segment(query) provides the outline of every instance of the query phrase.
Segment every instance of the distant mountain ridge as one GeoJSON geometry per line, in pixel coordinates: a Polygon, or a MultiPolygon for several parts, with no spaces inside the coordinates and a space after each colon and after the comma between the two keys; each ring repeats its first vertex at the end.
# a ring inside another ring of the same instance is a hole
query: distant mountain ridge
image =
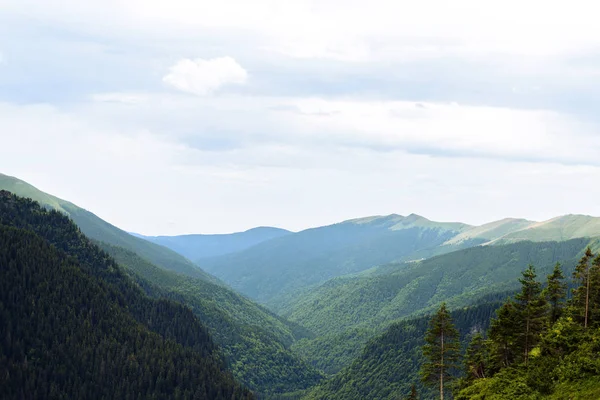
{"type": "Polygon", "coordinates": [[[264,303],[278,312],[302,296],[305,290],[332,278],[361,272],[376,266],[393,262],[416,261],[480,245],[499,245],[527,241],[539,242],[548,241],[564,241],[579,238],[600,236],[600,218],[580,215],[568,215],[541,222],[536,222],[523,219],[508,218],[478,226],[474,226],[458,222],[436,222],[415,214],[404,215],[392,214],[353,219],[330,225],[288,234],[265,241],[241,251],[211,258],[193,259],[203,268],[247,295],[264,303]]]}
{"type": "Polygon", "coordinates": [[[457,223],[435,222],[414,214],[407,216],[394,214],[385,216],[377,216],[350,220],[328,226],[313,228],[290,234],[266,241],[242,251],[209,259],[194,260],[203,268],[247,295],[267,304],[276,310],[282,297],[337,276],[359,272],[368,268],[394,260],[410,260],[417,253],[429,256],[431,251],[461,232],[470,228],[467,224],[457,223]]]}
{"type": "Polygon", "coordinates": [[[146,236],[134,233],[133,235],[137,236],[154,243],[167,247],[192,260],[219,256],[244,250],[248,248],[268,240],[287,235],[293,232],[284,229],[272,227],[257,227],[245,231],[228,234],[194,234],[171,236],[146,236]]]}

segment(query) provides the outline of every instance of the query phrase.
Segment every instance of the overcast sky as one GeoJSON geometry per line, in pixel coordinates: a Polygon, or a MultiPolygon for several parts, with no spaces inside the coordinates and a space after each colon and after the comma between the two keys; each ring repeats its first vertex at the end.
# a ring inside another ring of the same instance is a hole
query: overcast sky
{"type": "Polygon", "coordinates": [[[43,190],[76,203],[125,230],[148,234],[224,233],[268,224],[294,230],[370,215],[416,213],[435,220],[480,224],[508,216],[541,220],[567,213],[600,215],[600,11],[596,1],[490,1],[219,0],[0,0],[0,172],[21,178],[43,190]]]}

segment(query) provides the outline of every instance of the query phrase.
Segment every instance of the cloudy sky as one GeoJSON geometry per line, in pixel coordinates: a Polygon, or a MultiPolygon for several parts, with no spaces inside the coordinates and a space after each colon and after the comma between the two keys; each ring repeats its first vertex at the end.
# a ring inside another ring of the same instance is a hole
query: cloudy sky
{"type": "Polygon", "coordinates": [[[77,204],[124,229],[149,234],[218,233],[243,230],[264,224],[296,230],[374,214],[421,214],[431,219],[478,224],[509,216],[541,220],[567,213],[600,215],[600,47],[599,7],[594,1],[512,0],[497,1],[461,0],[382,1],[328,0],[168,0],[0,0],[0,170],[77,204]]]}

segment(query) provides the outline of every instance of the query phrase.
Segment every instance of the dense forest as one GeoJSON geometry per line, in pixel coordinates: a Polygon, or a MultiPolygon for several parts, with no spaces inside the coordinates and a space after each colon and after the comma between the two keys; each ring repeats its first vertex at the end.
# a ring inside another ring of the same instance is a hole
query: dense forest
{"type": "Polygon", "coordinates": [[[522,242],[500,246],[485,246],[462,250],[424,260],[420,262],[384,265],[355,276],[335,278],[307,293],[294,306],[287,317],[311,330],[318,336],[313,339],[307,338],[294,342],[293,349],[314,365],[330,374],[338,372],[359,356],[363,347],[369,339],[382,333],[391,324],[400,319],[433,313],[442,301],[446,301],[451,309],[477,304],[483,298],[518,288],[517,278],[523,265],[534,263],[544,272],[550,271],[557,261],[561,261],[570,272],[579,256],[590,242],[588,237],[561,242],[522,242]]]}
{"type": "Polygon", "coordinates": [[[311,333],[296,324],[290,322],[239,294],[203,271],[188,260],[169,249],[133,236],[106,222],[91,213],[69,202],[45,193],[20,180],[0,174],[0,188],[6,188],[22,196],[31,197],[43,206],[54,209],[72,218],[83,233],[114,258],[117,262],[146,293],[154,297],[166,297],[188,305],[209,330],[217,344],[221,346],[227,362],[235,377],[257,393],[281,393],[308,388],[321,380],[323,375],[317,370],[301,360],[289,347],[298,339],[312,337],[311,333]]]}
{"type": "Polygon", "coordinates": [[[589,248],[572,273],[575,283],[570,300],[566,301],[567,287],[561,267],[557,265],[547,277],[545,289],[537,278],[536,270],[531,266],[524,271],[521,280],[521,291],[502,305],[493,321],[485,337],[474,338],[468,349],[464,362],[464,375],[454,388],[456,400],[483,399],[591,399],[600,399],[600,254],[595,256],[589,248]]]}
{"type": "Polygon", "coordinates": [[[43,209],[36,203],[0,190],[0,321],[0,397],[8,399],[46,398],[151,399],[182,398],[249,399],[253,397],[249,391],[235,382],[225,365],[207,330],[187,307],[166,299],[151,299],[134,283],[110,257],[82,235],[78,228],[61,213],[43,209]]]}
{"type": "MultiPolygon", "coordinates": [[[[412,385],[416,385],[423,399],[432,398],[434,392],[421,384],[419,372],[423,361],[422,348],[430,317],[424,316],[418,318],[410,319],[393,324],[385,333],[369,341],[358,358],[349,366],[319,386],[306,396],[306,399],[335,400],[387,399],[392,400],[402,398],[410,392],[412,385]]],[[[473,333],[486,330],[494,313],[501,303],[495,295],[493,298],[483,299],[481,304],[452,312],[452,317],[465,343],[473,333]]]]}

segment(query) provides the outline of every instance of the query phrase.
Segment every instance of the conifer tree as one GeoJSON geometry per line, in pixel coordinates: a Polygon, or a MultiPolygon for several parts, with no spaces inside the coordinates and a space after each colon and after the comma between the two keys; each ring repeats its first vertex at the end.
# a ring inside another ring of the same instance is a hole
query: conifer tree
{"type": "Polygon", "coordinates": [[[566,296],[566,290],[567,286],[564,282],[564,277],[560,263],[556,263],[552,273],[547,278],[547,287],[544,292],[546,298],[550,306],[549,315],[549,323],[552,324],[558,320],[562,314],[563,310],[563,302],[566,296]]]}
{"type": "Polygon", "coordinates": [[[491,340],[490,355],[493,365],[493,370],[496,371],[509,366],[514,363],[518,352],[517,334],[520,321],[515,304],[512,299],[508,299],[497,311],[497,316],[491,322],[488,336],[491,340]]]}
{"type": "Polygon", "coordinates": [[[523,357],[523,361],[527,366],[529,359],[529,353],[539,340],[539,335],[544,331],[546,315],[546,301],[542,294],[541,283],[536,280],[536,274],[535,269],[531,264],[527,269],[522,272],[522,278],[518,280],[522,284],[521,292],[515,296],[516,306],[521,323],[518,330],[519,334],[518,341],[523,357]]]}
{"type": "Polygon", "coordinates": [[[473,337],[468,346],[465,355],[464,363],[465,373],[465,379],[470,380],[485,378],[486,374],[488,359],[488,350],[484,339],[482,333],[476,333],[473,337]]]}
{"type": "Polygon", "coordinates": [[[459,351],[458,332],[453,324],[445,303],[442,303],[441,307],[431,320],[429,329],[426,333],[425,340],[426,343],[423,348],[423,353],[426,359],[421,371],[422,378],[425,383],[436,387],[439,383],[440,400],[444,400],[445,385],[455,378],[451,373],[452,369],[456,368],[459,355],[459,351]]]}
{"type": "Polygon", "coordinates": [[[592,263],[591,269],[590,284],[590,296],[589,319],[589,324],[600,323],[600,254],[597,254],[592,263]]]}
{"type": "Polygon", "coordinates": [[[587,328],[589,315],[589,306],[591,283],[591,266],[590,264],[594,255],[588,246],[584,255],[576,267],[573,275],[575,279],[579,284],[579,287],[573,290],[573,304],[576,315],[583,319],[584,328],[587,328]]]}
{"type": "Polygon", "coordinates": [[[406,399],[407,400],[418,400],[418,394],[416,388],[417,387],[413,384],[411,387],[411,391],[409,395],[406,399]]]}

